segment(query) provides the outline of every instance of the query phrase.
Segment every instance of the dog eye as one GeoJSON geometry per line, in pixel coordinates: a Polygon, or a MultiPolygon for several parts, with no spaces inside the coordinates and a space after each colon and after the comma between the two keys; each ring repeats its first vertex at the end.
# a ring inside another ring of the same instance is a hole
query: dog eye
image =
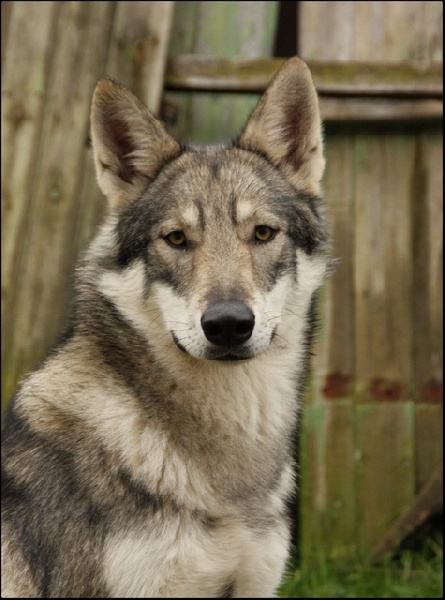
{"type": "Polygon", "coordinates": [[[179,230],[175,230],[168,234],[164,239],[167,243],[176,248],[185,248],[187,242],[185,234],[179,230]]]}
{"type": "Polygon", "coordinates": [[[267,242],[271,240],[275,237],[277,230],[269,226],[265,225],[260,225],[255,228],[255,241],[262,242],[267,242]]]}

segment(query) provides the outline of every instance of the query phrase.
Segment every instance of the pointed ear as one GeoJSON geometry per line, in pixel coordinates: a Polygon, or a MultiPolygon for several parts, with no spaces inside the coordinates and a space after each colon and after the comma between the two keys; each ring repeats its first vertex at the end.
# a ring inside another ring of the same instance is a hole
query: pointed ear
{"type": "Polygon", "coordinates": [[[245,149],[264,153],[273,164],[282,170],[286,177],[295,185],[316,194],[320,193],[320,185],[325,163],[323,155],[321,123],[317,95],[308,67],[303,61],[296,57],[287,61],[272,80],[260,102],[254,110],[244,130],[238,140],[238,146],[245,149]]]}
{"type": "Polygon", "coordinates": [[[165,130],[163,126],[131,92],[110,78],[103,78],[98,82],[93,97],[91,112],[91,132],[97,178],[100,187],[109,201],[112,208],[116,208],[141,193],[147,182],[156,175],[161,166],[182,152],[180,146],[165,130]]]}

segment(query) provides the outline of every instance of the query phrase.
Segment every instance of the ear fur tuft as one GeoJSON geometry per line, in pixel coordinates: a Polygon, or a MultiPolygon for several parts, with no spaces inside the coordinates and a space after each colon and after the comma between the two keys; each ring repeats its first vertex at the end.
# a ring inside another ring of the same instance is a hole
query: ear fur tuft
{"type": "Polygon", "coordinates": [[[244,130],[238,139],[237,145],[243,149],[263,152],[274,165],[281,169],[293,184],[312,193],[318,194],[325,163],[323,155],[321,123],[317,95],[308,66],[300,59],[295,57],[286,62],[272,80],[261,100],[253,112],[244,130]]]}
{"type": "Polygon", "coordinates": [[[91,112],[91,132],[98,183],[114,209],[141,192],[147,181],[155,176],[161,166],[181,153],[180,144],[166,132],[163,126],[136,97],[133,93],[111,78],[103,78],[98,82],[93,97],[91,112]]]}

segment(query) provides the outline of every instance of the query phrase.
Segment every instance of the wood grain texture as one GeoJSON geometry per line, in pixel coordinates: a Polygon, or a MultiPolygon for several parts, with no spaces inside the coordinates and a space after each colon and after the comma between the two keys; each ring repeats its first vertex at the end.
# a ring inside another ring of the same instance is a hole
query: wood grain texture
{"type": "MultiPolygon", "coordinates": [[[[272,52],[279,5],[275,2],[231,2],[180,2],[176,4],[172,35],[171,56],[176,57],[183,54],[193,54],[210,58],[243,58],[252,59],[270,56],[272,52]]],[[[168,123],[170,130],[179,138],[205,143],[230,140],[241,132],[246,120],[259,98],[259,93],[248,93],[236,97],[223,93],[187,93],[170,91],[165,97],[169,112],[175,116],[168,123]]]]}
{"type": "Polygon", "coordinates": [[[7,7],[7,19],[3,25],[6,38],[3,57],[2,104],[2,343],[2,407],[8,402],[21,377],[41,360],[66,322],[71,294],[74,267],[79,251],[84,248],[103,212],[104,204],[96,182],[89,142],[89,116],[92,93],[99,78],[106,74],[127,83],[155,110],[159,109],[172,14],[173,2],[146,2],[134,3],[94,2],[71,2],[19,2],[7,7]]]}
{"type": "Polygon", "coordinates": [[[415,496],[415,491],[413,474],[414,470],[414,406],[412,402],[383,403],[368,403],[358,406],[356,416],[356,430],[357,476],[356,481],[357,515],[356,528],[359,553],[362,557],[367,557],[395,520],[409,507],[415,496]]]}
{"type": "MultiPolygon", "coordinates": [[[[340,261],[346,261],[346,272],[352,267],[352,277],[333,279],[322,306],[325,331],[320,347],[323,356],[314,361],[315,371],[307,427],[312,432],[311,411],[318,410],[321,440],[317,447],[326,449],[329,436],[328,403],[351,402],[353,417],[352,451],[357,460],[344,462],[355,473],[349,491],[356,500],[355,520],[350,525],[358,552],[366,556],[392,523],[411,502],[418,486],[423,484],[441,460],[442,434],[440,421],[433,422],[442,406],[422,403],[440,401],[442,386],[441,358],[442,230],[441,210],[442,162],[437,135],[429,129],[423,133],[369,128],[363,133],[352,131],[348,140],[355,153],[346,179],[351,182],[353,213],[349,232],[333,207],[333,199],[345,185],[334,178],[326,177],[326,197],[332,232],[338,231],[343,241],[337,244],[340,261]],[[353,366],[349,370],[352,380],[337,365],[352,354],[353,366]],[[341,306],[342,294],[345,314],[353,312],[354,326],[347,328],[341,306]],[[323,376],[332,397],[323,397],[323,376]],[[335,400],[335,393],[345,394],[340,400],[335,400]]],[[[409,61],[426,66],[441,63],[442,37],[442,5],[438,2],[300,2],[299,55],[310,61],[372,61],[390,67],[409,61]]],[[[302,525],[324,543],[328,554],[333,546],[327,541],[336,529],[329,520],[330,488],[329,476],[337,460],[336,451],[325,451],[325,462],[322,469],[309,460],[302,474],[302,525]],[[318,497],[324,497],[323,510],[313,513],[318,497]],[[310,523],[314,513],[317,524],[310,523]]],[[[344,115],[345,125],[362,111],[364,121],[385,114],[391,119],[419,124],[420,104],[411,107],[396,100],[392,106],[380,97],[349,98],[337,96],[322,107],[325,116],[344,115]]],[[[327,137],[327,158],[337,165],[343,150],[338,139],[327,137]]],[[[421,110],[425,116],[434,105],[424,105],[421,110]]],[[[341,180],[341,168],[333,170],[341,180]]],[[[343,443],[337,438],[338,449],[343,443]]]]}

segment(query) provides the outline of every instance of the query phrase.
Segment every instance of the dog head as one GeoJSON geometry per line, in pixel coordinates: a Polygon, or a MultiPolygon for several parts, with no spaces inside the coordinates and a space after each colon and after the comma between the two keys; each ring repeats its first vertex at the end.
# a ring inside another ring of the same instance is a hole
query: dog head
{"type": "Polygon", "coordinates": [[[112,266],[102,274],[101,290],[150,342],[154,335],[163,335],[173,350],[198,359],[237,360],[252,358],[285,339],[286,315],[293,314],[303,318],[313,291],[320,284],[325,268],[323,253],[325,229],[320,210],[319,190],[324,166],[321,127],[317,97],[308,67],[295,57],[285,63],[270,84],[239,137],[231,144],[206,147],[184,146],[168,134],[161,123],[127,90],[111,79],[102,79],[95,89],[92,108],[92,136],[98,183],[109,201],[110,213],[107,235],[114,240],[107,250],[112,266]],[[298,293],[304,294],[306,301],[298,300],[298,293]]]}

